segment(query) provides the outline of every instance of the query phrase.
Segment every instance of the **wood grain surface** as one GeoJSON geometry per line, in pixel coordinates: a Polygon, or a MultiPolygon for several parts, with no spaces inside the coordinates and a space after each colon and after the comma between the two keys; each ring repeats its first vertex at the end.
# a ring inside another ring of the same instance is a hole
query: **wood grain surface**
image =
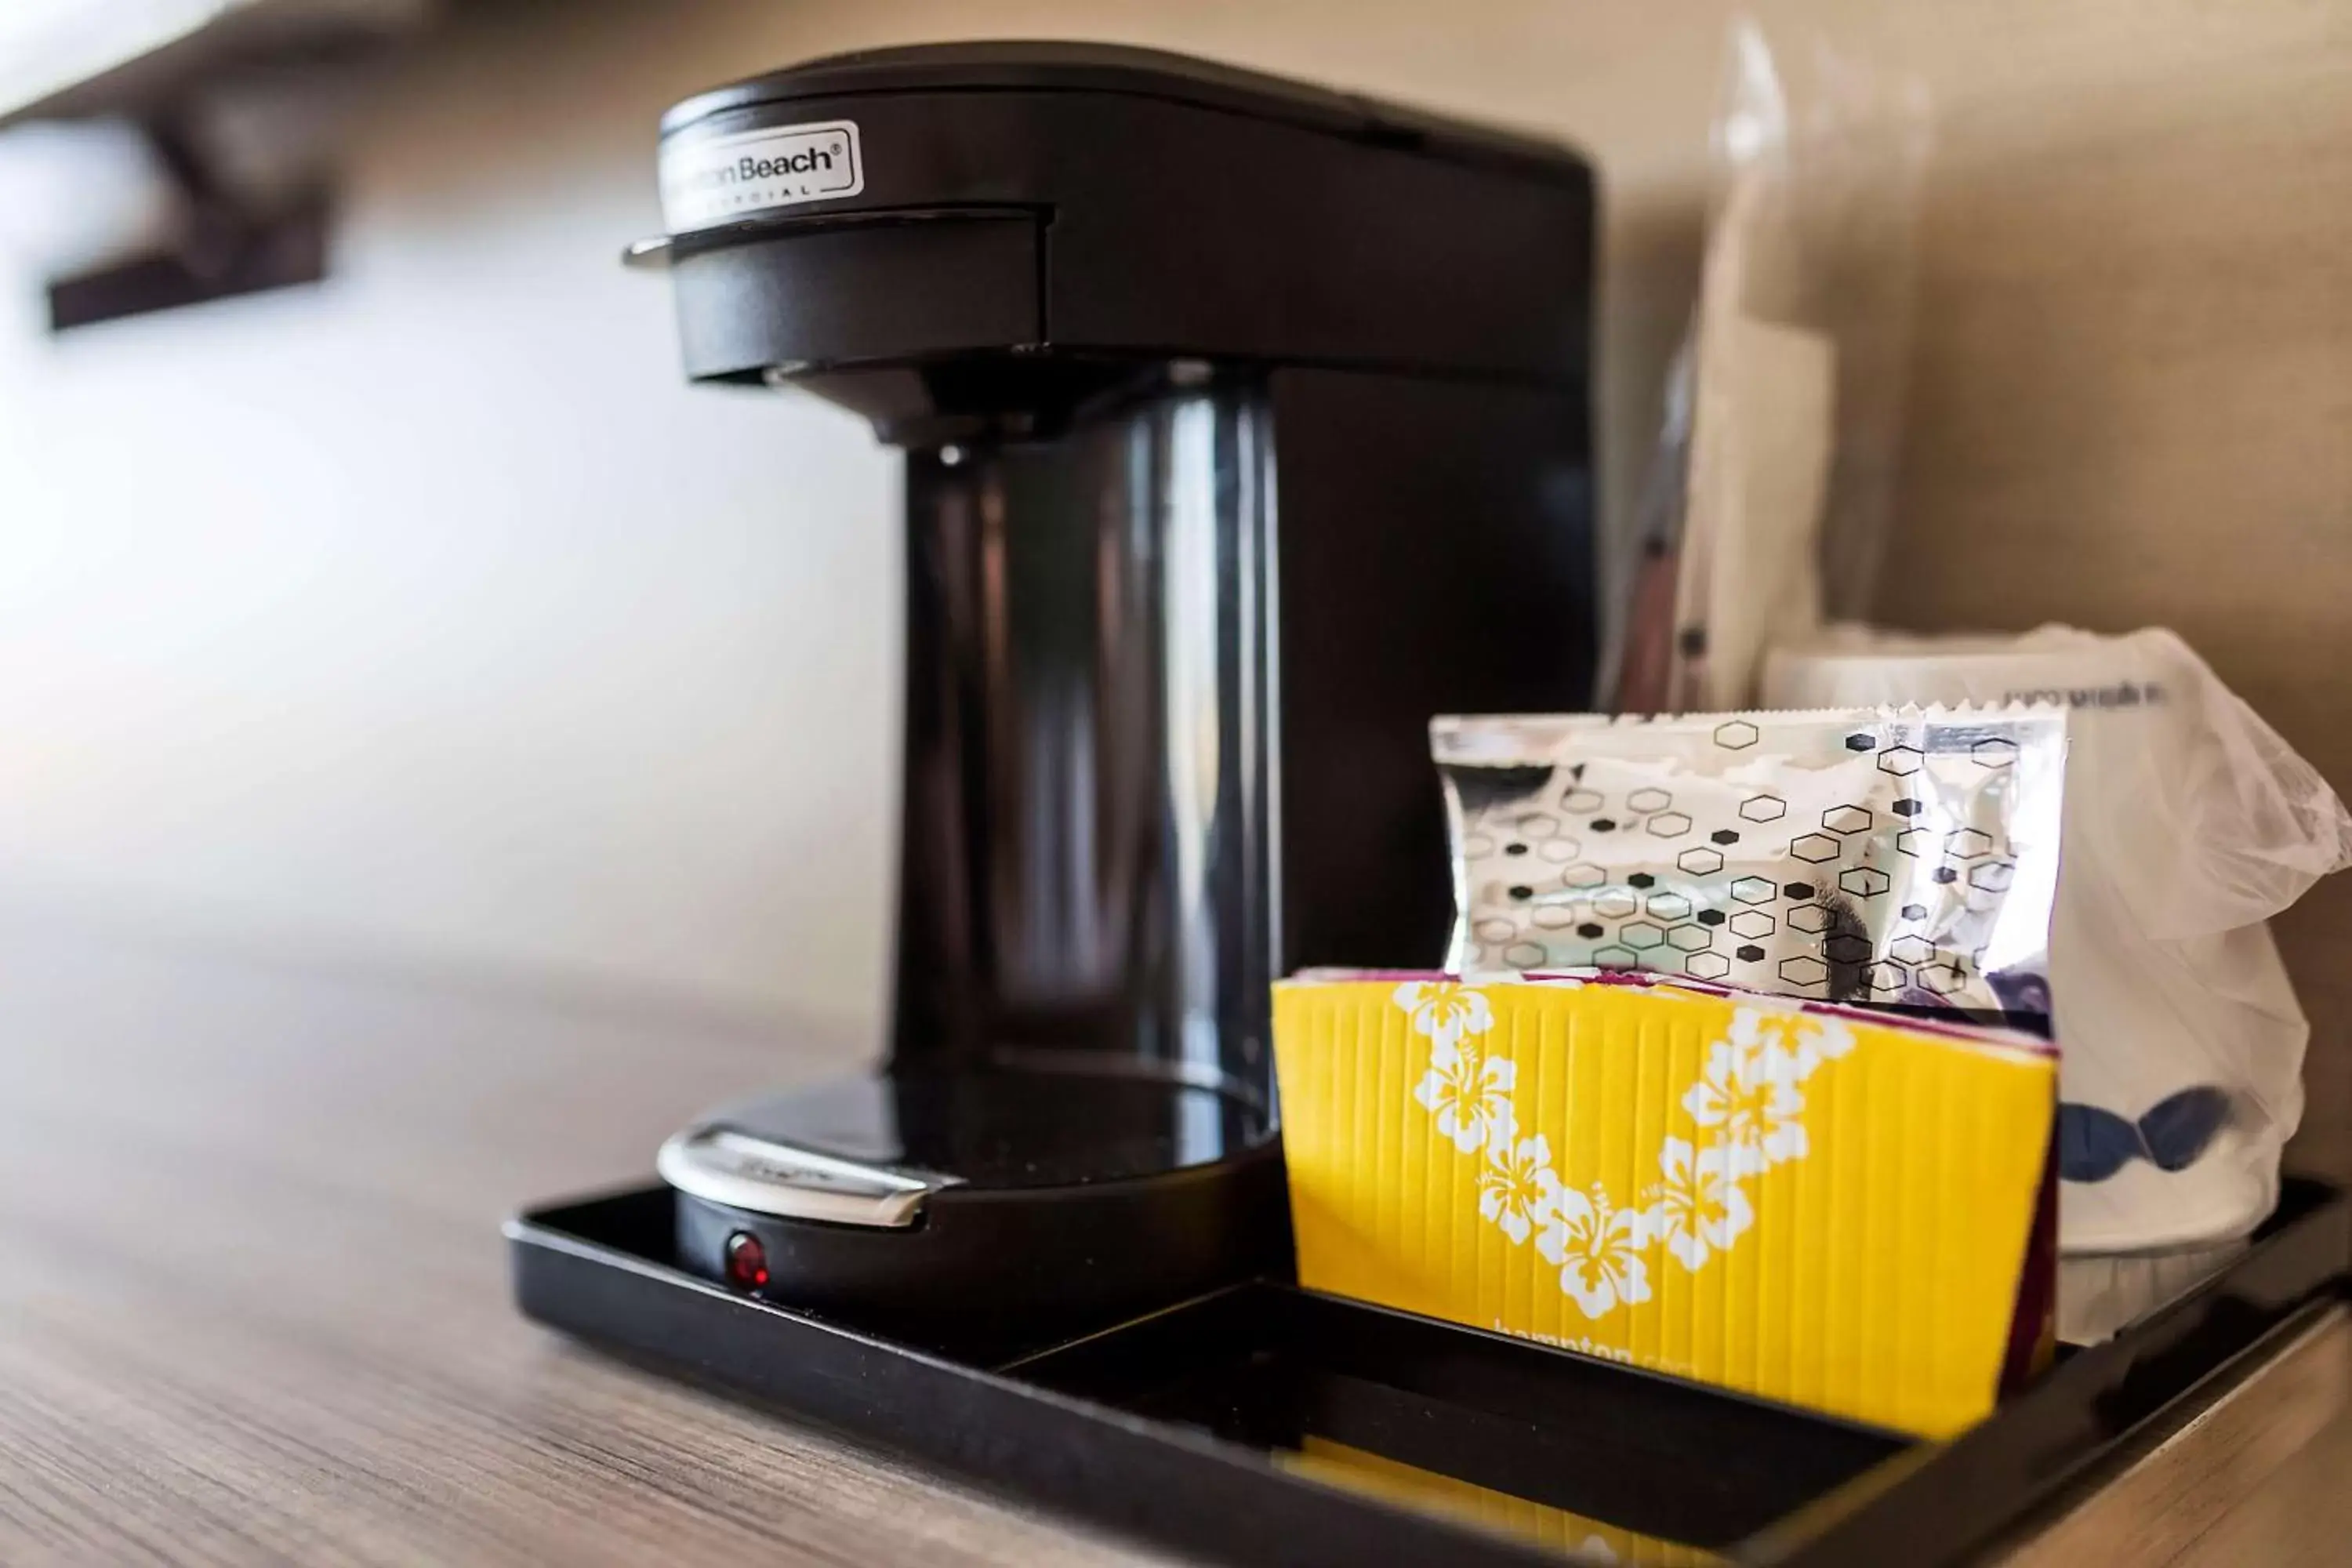
{"type": "Polygon", "coordinates": [[[837,1564],[1064,1564],[1139,1561],[1136,1553],[836,1441],[599,1358],[520,1320],[509,1305],[499,1222],[516,1205],[646,1173],[663,1133],[713,1098],[838,1067],[843,1050],[672,1018],[594,1016],[513,995],[420,990],[390,976],[336,976],[4,922],[0,929],[0,1563],[412,1563],[783,1562],[837,1564]]]}
{"type": "Polygon", "coordinates": [[[2341,1563],[2352,1537],[2352,1419],[2347,1419],[2347,1396],[2352,1396],[2352,1319],[2339,1307],[2279,1352],[2275,1360],[2099,1479],[2024,1543],[2000,1556],[2001,1568],[2134,1568],[2162,1563],[2179,1568],[2229,1568],[2235,1563],[2309,1564],[2341,1563]]]}
{"type": "MultiPolygon", "coordinates": [[[[1132,1546],[1005,1506],[929,1473],[597,1356],[520,1320],[509,1304],[499,1220],[515,1206],[640,1175],[661,1135],[711,1100],[854,1061],[854,1045],[541,999],[71,930],[5,910],[0,917],[0,1563],[584,1563],[1067,1564],[1153,1561],[1132,1546]]],[[[2032,1563],[2331,1562],[2352,1531],[2352,1424],[2341,1413],[2352,1335],[2340,1321],[2058,1524],[2032,1563]]]]}

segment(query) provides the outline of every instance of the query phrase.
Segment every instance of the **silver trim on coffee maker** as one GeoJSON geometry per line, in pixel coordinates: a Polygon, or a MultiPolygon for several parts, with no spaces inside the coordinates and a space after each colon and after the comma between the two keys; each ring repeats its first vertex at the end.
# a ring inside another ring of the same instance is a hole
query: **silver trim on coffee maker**
{"type": "Polygon", "coordinates": [[[657,1173],[674,1188],[707,1201],[774,1216],[884,1228],[908,1228],[917,1223],[929,1194],[959,1183],[954,1177],[921,1174],[868,1164],[762,1139],[720,1125],[700,1125],[685,1130],[663,1143],[656,1159],[657,1173]]]}

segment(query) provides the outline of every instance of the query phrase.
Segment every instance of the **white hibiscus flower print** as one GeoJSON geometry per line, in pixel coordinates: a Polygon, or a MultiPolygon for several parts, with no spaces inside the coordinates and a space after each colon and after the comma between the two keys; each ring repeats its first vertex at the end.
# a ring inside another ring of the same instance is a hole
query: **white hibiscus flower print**
{"type": "Polygon", "coordinates": [[[1742,1006],[1735,1011],[1728,1037],[1735,1046],[1773,1053],[1777,1072],[1801,1082],[1823,1062],[1838,1059],[1851,1052],[1856,1041],[1846,1021],[1794,1008],[1776,1009],[1742,1006]]]}
{"type": "Polygon", "coordinates": [[[1686,1270],[1697,1271],[1714,1252],[1728,1250],[1735,1239],[1752,1226],[1755,1214],[1748,1196],[1727,1168],[1729,1150],[1720,1143],[1695,1152],[1692,1143],[1670,1136],[1664,1141],[1660,1159],[1663,1181],[1649,1190],[1645,1222],[1650,1237],[1663,1240],[1666,1248],[1686,1270]]]}
{"type": "Polygon", "coordinates": [[[1642,1251],[1646,1242],[1644,1217],[1639,1209],[1614,1207],[1598,1184],[1587,1194],[1562,1188],[1540,1215],[1537,1247],[1541,1257],[1560,1266],[1559,1286],[1590,1319],[1599,1319],[1622,1303],[1630,1305],[1649,1300],[1651,1292],[1642,1251]]]}
{"type": "Polygon", "coordinates": [[[1809,1146],[1801,1120],[1804,1103],[1795,1081],[1801,1076],[1795,1058],[1773,1048],[1743,1047],[1728,1040],[1711,1045],[1705,1074],[1686,1093],[1682,1103],[1701,1127],[1717,1130],[1721,1145],[1728,1149],[1728,1173],[1737,1176],[1759,1173],[1773,1163],[1805,1156],[1809,1146]]]}
{"type": "Polygon", "coordinates": [[[1453,980],[1405,982],[1392,994],[1395,1004],[1410,1015],[1414,1030],[1433,1039],[1441,1059],[1450,1056],[1462,1037],[1485,1034],[1493,1025],[1493,1014],[1486,995],[1453,980]]]}
{"type": "Polygon", "coordinates": [[[1560,1193],[1560,1185],[1552,1166],[1547,1140],[1538,1133],[1511,1144],[1506,1141],[1489,1144],[1489,1160],[1478,1181],[1480,1212],[1485,1218],[1498,1225],[1515,1244],[1523,1244],[1530,1237],[1537,1217],[1560,1193]]]}
{"type": "Polygon", "coordinates": [[[1820,1063],[1842,1058],[1854,1048],[1856,1041],[1847,1022],[1837,1018],[1809,1015],[1804,1021],[1809,1026],[1801,1037],[1799,1048],[1801,1055],[1808,1057],[1807,1070],[1820,1063]]]}
{"type": "Polygon", "coordinates": [[[1436,1058],[1414,1091],[1415,1100],[1434,1114],[1438,1130],[1466,1154],[1490,1145],[1507,1149],[1517,1132],[1510,1095],[1516,1082],[1516,1063],[1473,1050],[1452,1050],[1436,1058]]]}

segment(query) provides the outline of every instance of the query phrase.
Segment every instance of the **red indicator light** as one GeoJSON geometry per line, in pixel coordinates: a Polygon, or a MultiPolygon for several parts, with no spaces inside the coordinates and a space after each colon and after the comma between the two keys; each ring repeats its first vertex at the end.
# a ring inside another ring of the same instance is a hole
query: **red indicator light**
{"type": "Polygon", "coordinates": [[[725,1270],[728,1280],[734,1288],[747,1292],[766,1287],[770,1278],[763,1246],[757,1237],[748,1233],[738,1231],[729,1237],[725,1250],[725,1270]]]}

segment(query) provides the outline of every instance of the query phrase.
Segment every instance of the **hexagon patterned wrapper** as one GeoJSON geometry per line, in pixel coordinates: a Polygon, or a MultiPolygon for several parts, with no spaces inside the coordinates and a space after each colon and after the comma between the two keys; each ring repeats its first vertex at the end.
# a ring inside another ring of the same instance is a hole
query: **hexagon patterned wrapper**
{"type": "Polygon", "coordinates": [[[1454,973],[1533,973],[1594,968],[1653,971],[1816,1000],[1897,1004],[2047,1018],[2049,920],[2057,880],[2066,714],[2055,707],[1760,712],[1634,719],[1581,716],[1444,717],[1432,722],[1433,750],[1444,782],[1460,902],[1446,968],[1454,973]]]}

